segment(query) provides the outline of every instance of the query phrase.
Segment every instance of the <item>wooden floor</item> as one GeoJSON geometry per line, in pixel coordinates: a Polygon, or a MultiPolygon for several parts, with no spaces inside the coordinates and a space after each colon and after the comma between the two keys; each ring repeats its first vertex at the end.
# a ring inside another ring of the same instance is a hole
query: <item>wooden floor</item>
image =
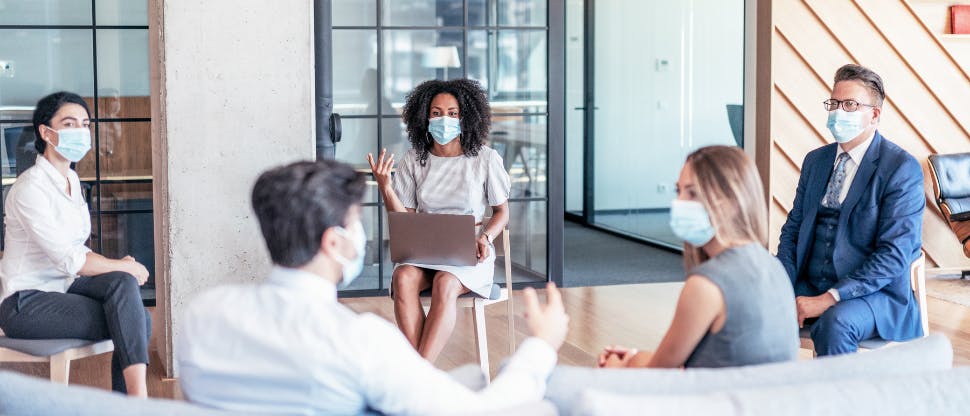
{"type": "MultiPolygon", "coordinates": [[[[673,309],[681,284],[677,283],[650,284],[572,288],[564,289],[563,296],[571,321],[569,335],[559,354],[559,364],[592,366],[596,355],[605,344],[621,344],[647,350],[656,348],[672,317],[673,309]]],[[[954,344],[954,365],[970,365],[970,308],[930,297],[928,306],[931,332],[946,334],[954,344]]],[[[443,369],[449,369],[464,364],[476,362],[474,339],[470,311],[460,310],[454,334],[436,365],[443,369]]],[[[501,361],[509,355],[507,343],[508,331],[505,305],[500,303],[487,309],[487,324],[491,365],[493,374],[501,361]]],[[[71,383],[110,389],[110,356],[105,354],[76,361],[72,364],[71,383]]],[[[149,389],[151,397],[181,398],[175,380],[165,379],[156,356],[149,370],[149,389]]],[[[355,311],[374,313],[393,322],[392,303],[387,297],[345,299],[341,301],[355,311]]],[[[11,369],[46,378],[49,370],[43,365],[3,363],[0,368],[11,369]]],[[[521,314],[521,294],[517,291],[514,296],[516,309],[515,334],[518,343],[526,336],[521,314]]]]}

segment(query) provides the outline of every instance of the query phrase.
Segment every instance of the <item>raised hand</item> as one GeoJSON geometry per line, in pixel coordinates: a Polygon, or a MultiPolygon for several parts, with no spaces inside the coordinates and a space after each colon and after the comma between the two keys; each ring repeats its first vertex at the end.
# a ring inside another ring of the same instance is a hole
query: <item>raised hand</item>
{"type": "Polygon", "coordinates": [[[569,317],[565,312],[560,293],[553,282],[549,282],[546,287],[547,295],[547,301],[545,305],[540,304],[536,291],[532,288],[526,288],[523,293],[525,304],[525,317],[527,325],[532,335],[545,341],[557,351],[564,341],[568,330],[569,317]]]}
{"type": "Polygon", "coordinates": [[[369,164],[375,179],[380,189],[386,189],[390,188],[391,182],[391,175],[394,165],[394,155],[393,153],[388,156],[386,148],[381,150],[381,152],[376,162],[372,154],[368,153],[366,158],[369,164]]]}

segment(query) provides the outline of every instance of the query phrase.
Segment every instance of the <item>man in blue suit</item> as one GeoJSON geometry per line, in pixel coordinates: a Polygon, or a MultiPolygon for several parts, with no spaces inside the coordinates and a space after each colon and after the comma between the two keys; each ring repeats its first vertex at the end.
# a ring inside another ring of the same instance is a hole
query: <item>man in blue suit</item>
{"type": "Polygon", "coordinates": [[[898,341],[922,336],[919,309],[911,289],[908,266],[920,253],[922,216],[925,205],[922,170],[915,158],[877,132],[885,92],[881,78],[868,68],[852,64],[841,67],[836,73],[831,98],[823,103],[829,112],[827,126],[836,142],[811,151],[804,160],[793,206],[782,229],[777,256],[793,281],[800,328],[809,325],[818,356],[855,352],[860,341],[875,337],[898,341]]]}

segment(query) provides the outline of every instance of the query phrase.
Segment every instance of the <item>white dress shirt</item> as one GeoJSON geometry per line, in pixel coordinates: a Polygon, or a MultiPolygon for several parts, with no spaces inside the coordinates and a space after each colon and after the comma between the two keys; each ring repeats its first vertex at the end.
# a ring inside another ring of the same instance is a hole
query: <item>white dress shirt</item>
{"type": "MultiPolygon", "coordinates": [[[[845,200],[850,189],[857,171],[866,153],[872,142],[874,135],[873,135],[848,152],[848,159],[845,164],[845,177],[842,188],[840,191],[839,200],[840,204],[845,200]]],[[[826,291],[832,295],[836,302],[840,302],[840,296],[837,289],[833,288],[826,291]]],[[[841,145],[837,145],[836,162],[841,154],[846,152],[841,145]]],[[[836,164],[834,162],[833,169],[836,164]]]]}
{"type": "Polygon", "coordinates": [[[21,290],[33,289],[52,292],[66,292],[86,261],[87,253],[91,251],[85,244],[91,234],[91,222],[87,204],[82,194],[79,179],[75,171],[69,169],[66,178],[43,156],[38,156],[35,165],[23,172],[9,191],[4,207],[5,244],[3,257],[0,261],[0,280],[3,284],[3,298],[21,290]],[[69,185],[71,193],[66,193],[69,185]]]}
{"type": "MultiPolygon", "coordinates": [[[[839,203],[844,202],[856,173],[861,162],[872,142],[874,135],[873,135],[848,152],[849,157],[845,166],[845,179],[839,197],[839,203]]],[[[836,162],[841,154],[846,152],[841,145],[837,145],[836,162]]],[[[833,162],[833,170],[837,163],[833,162]]]]}
{"type": "Polygon", "coordinates": [[[541,399],[546,381],[556,362],[556,352],[545,342],[535,338],[524,341],[499,376],[484,390],[477,392],[469,390],[419,356],[398,329],[385,320],[371,314],[357,314],[337,302],[334,284],[319,276],[293,269],[276,267],[264,283],[253,285],[224,286],[210,290],[193,300],[186,310],[183,331],[178,343],[177,358],[180,366],[182,391],[191,402],[229,410],[276,414],[356,414],[368,409],[388,414],[445,414],[499,409],[541,399]]]}

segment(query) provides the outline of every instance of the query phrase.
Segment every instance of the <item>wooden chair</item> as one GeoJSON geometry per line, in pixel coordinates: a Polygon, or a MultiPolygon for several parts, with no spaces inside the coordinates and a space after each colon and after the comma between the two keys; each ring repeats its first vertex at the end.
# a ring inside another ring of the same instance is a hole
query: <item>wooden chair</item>
{"type": "MultiPolygon", "coordinates": [[[[923,337],[929,336],[928,313],[926,294],[925,261],[925,254],[921,251],[919,257],[911,263],[910,272],[911,286],[916,300],[919,306],[923,337]]],[[[891,345],[899,343],[899,342],[887,340],[876,337],[860,342],[859,347],[860,352],[878,349],[891,345]]],[[[809,349],[814,353],[814,346],[809,328],[805,327],[800,330],[801,349],[809,349]]]]}
{"type": "Polygon", "coordinates": [[[69,381],[70,362],[74,360],[113,351],[113,344],[111,340],[103,340],[97,341],[77,339],[17,339],[0,336],[0,362],[45,362],[50,364],[50,381],[66,385],[69,381]]]}
{"type": "MultiPolygon", "coordinates": [[[[7,362],[47,362],[50,366],[50,381],[67,385],[69,382],[70,362],[74,360],[113,351],[113,343],[110,339],[97,341],[77,339],[25,339],[7,338],[0,330],[0,363],[7,362]]],[[[0,252],[1,259],[4,252],[0,252]]]]}

